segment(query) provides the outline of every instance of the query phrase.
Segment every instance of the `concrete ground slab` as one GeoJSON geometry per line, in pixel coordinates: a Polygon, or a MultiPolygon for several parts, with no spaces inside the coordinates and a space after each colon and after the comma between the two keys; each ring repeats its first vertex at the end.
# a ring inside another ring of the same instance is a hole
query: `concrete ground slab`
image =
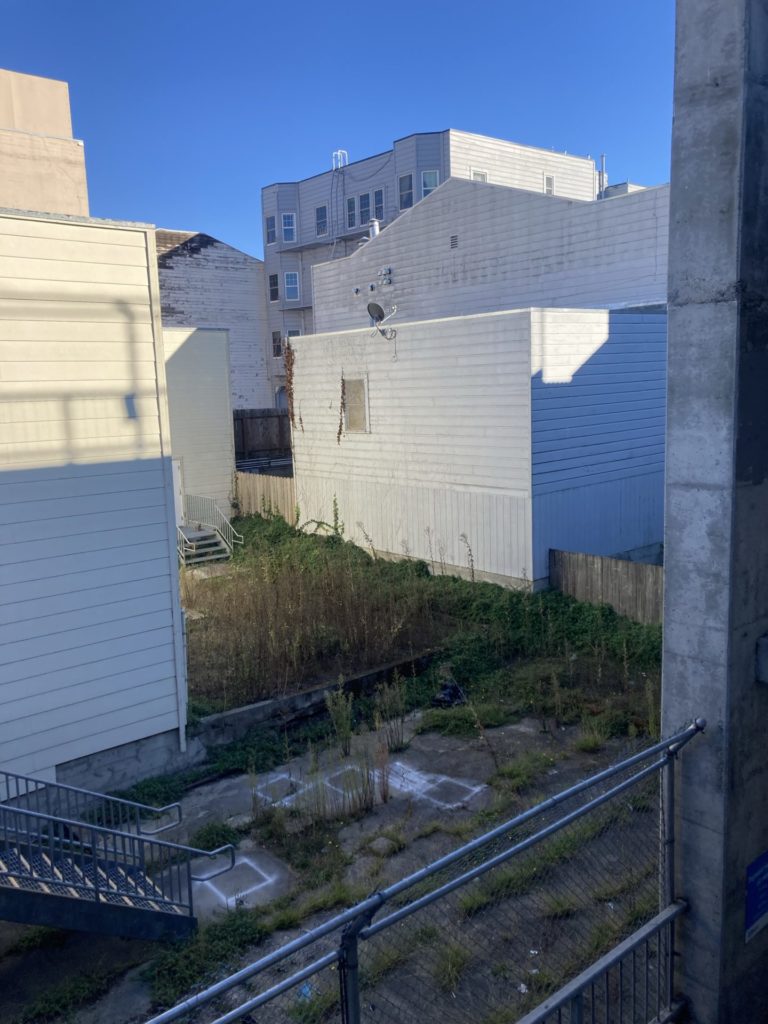
{"type": "MultiPolygon", "coordinates": [[[[196,916],[203,919],[240,907],[263,906],[282,896],[291,889],[293,882],[292,874],[282,862],[267,851],[248,844],[248,848],[237,851],[234,868],[214,878],[193,883],[193,897],[196,916]]],[[[202,860],[193,862],[193,871],[202,875],[211,867],[202,860]]]]}

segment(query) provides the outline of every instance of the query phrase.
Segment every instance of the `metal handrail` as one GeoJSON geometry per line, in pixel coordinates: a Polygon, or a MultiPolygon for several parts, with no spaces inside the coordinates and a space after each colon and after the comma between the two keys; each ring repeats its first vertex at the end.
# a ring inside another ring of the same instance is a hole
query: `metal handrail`
{"type": "Polygon", "coordinates": [[[229,519],[219,507],[214,499],[207,496],[188,494],[184,494],[183,498],[185,522],[206,526],[217,531],[231,552],[235,545],[244,543],[244,537],[234,529],[229,519]]]}
{"type": "Polygon", "coordinates": [[[681,915],[687,911],[688,905],[684,900],[678,900],[665,908],[657,915],[548,998],[540,1005],[520,1019],[516,1024],[541,1024],[552,1014],[579,1001],[587,989],[644,944],[667,928],[681,915]]]}
{"type": "MultiPolygon", "coordinates": [[[[354,930],[354,941],[368,938],[411,913],[438,899],[551,835],[576,819],[651,775],[671,766],[674,757],[692,738],[705,729],[707,721],[698,717],[685,729],[604,770],[544,801],[348,909],[262,958],[151,1019],[147,1024],[169,1024],[325,937],[349,926],[354,930]],[[374,916],[388,901],[515,829],[585,791],[595,787],[660,754],[664,755],[633,775],[562,818],[448,883],[415,900],[375,924],[371,923],[374,916]]],[[[213,1022],[219,1024],[239,1019],[249,1009],[266,1002],[267,998],[257,997],[213,1022]]],[[[281,992],[299,983],[298,975],[293,975],[278,986],[281,992]]],[[[334,956],[339,960],[343,957],[343,944],[334,956]]]]}
{"type": "Polygon", "coordinates": [[[182,805],[177,802],[161,807],[156,807],[86,789],[0,769],[0,790],[4,787],[6,796],[0,798],[0,805],[23,800],[34,802],[35,807],[30,809],[40,809],[41,800],[45,803],[45,813],[57,815],[60,806],[63,812],[62,816],[88,824],[92,824],[94,815],[103,815],[105,827],[120,830],[128,824],[136,828],[137,834],[149,836],[157,835],[177,826],[182,820],[182,805]],[[160,817],[173,813],[175,818],[155,829],[143,828],[142,817],[160,817]]]}
{"type": "MultiPolygon", "coordinates": [[[[8,870],[0,872],[0,877],[46,881],[61,884],[93,896],[97,902],[103,889],[99,885],[98,873],[104,864],[136,871],[148,879],[154,890],[148,898],[186,912],[192,916],[192,881],[208,881],[230,870],[235,866],[235,847],[231,844],[226,844],[212,851],[202,850],[130,832],[116,830],[81,821],[38,812],[23,807],[0,804],[0,840],[6,849],[18,846],[33,854],[49,856],[63,853],[83,876],[84,880],[70,885],[33,869],[28,871],[8,870]],[[199,858],[215,859],[228,853],[228,863],[206,875],[193,874],[190,862],[199,858]]],[[[111,877],[108,881],[108,891],[116,895],[139,896],[134,878],[131,885],[122,885],[111,877]]]]}

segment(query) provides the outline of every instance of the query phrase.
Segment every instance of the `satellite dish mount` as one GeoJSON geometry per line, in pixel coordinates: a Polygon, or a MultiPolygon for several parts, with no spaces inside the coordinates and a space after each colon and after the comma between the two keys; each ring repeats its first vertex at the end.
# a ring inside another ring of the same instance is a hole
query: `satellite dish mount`
{"type": "Polygon", "coordinates": [[[382,325],[395,314],[397,310],[397,306],[392,306],[388,315],[386,314],[382,306],[374,301],[367,304],[367,310],[375,329],[374,333],[378,332],[383,337],[387,340],[395,340],[397,332],[394,328],[386,328],[382,325]]]}

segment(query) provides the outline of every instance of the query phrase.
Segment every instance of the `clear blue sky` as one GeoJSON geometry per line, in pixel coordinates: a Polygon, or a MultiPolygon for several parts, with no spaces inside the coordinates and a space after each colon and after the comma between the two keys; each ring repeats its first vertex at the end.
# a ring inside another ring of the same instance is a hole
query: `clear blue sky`
{"type": "Polygon", "coordinates": [[[393,139],[415,132],[457,128],[579,154],[607,154],[609,179],[657,184],[669,179],[674,4],[667,0],[647,0],[643,3],[582,4],[569,0],[493,0],[453,3],[251,0],[0,0],[0,67],[69,81],[75,134],[85,141],[92,215],[146,221],[162,226],[205,231],[249,252],[261,255],[260,187],[273,181],[298,179],[330,168],[332,150],[345,147],[353,160],[390,148],[393,139]]]}

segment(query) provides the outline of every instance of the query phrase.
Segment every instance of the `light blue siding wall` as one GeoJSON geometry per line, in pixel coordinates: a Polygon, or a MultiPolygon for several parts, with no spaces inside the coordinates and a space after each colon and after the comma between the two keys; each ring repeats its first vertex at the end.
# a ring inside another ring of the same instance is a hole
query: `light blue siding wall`
{"type": "Polygon", "coordinates": [[[540,579],[548,575],[548,551],[550,547],[609,555],[660,542],[663,535],[663,485],[666,373],[666,316],[574,309],[568,310],[532,310],[532,470],[534,579],[540,579]]]}

